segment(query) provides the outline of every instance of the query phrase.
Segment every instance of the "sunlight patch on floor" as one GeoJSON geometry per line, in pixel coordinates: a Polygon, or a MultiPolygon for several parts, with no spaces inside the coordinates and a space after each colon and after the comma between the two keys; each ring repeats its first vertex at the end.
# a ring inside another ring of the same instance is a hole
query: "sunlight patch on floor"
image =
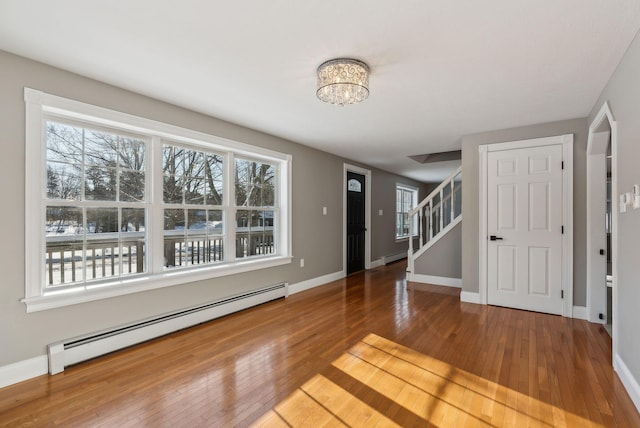
{"type": "Polygon", "coordinates": [[[401,426],[400,414],[385,415],[369,404],[377,402],[394,403],[401,407],[406,414],[417,421],[422,420],[438,426],[534,426],[550,427],[563,426],[597,427],[601,426],[558,407],[460,369],[376,335],[370,334],[333,362],[332,366],[358,383],[361,396],[356,397],[357,392],[346,390],[321,374],[315,376],[257,421],[255,426],[401,426]]]}

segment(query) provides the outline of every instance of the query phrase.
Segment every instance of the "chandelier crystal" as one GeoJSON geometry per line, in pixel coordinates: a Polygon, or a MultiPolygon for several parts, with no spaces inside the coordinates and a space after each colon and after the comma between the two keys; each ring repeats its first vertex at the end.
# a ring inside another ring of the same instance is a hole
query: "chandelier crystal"
{"type": "Polygon", "coordinates": [[[367,98],[369,94],[368,83],[369,85],[369,69],[366,63],[354,59],[341,58],[329,60],[325,62],[318,67],[317,74],[317,90],[316,94],[319,99],[325,102],[342,106],[349,104],[359,103],[367,98]]]}

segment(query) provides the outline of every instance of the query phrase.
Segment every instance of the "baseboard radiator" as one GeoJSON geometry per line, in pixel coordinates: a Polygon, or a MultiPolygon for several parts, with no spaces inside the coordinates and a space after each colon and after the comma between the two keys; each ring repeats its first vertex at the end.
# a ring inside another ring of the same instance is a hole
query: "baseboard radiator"
{"type": "Polygon", "coordinates": [[[258,290],[198,306],[182,310],[100,332],[53,343],[48,345],[49,373],[54,374],[62,372],[66,367],[121,349],[223,316],[264,303],[288,296],[288,283],[282,283],[258,290]]]}

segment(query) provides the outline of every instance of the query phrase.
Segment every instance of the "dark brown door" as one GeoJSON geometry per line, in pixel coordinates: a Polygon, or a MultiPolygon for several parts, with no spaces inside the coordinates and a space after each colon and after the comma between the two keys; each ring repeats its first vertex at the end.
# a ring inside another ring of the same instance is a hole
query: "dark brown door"
{"type": "Polygon", "coordinates": [[[366,230],[365,219],[365,176],[347,171],[347,226],[347,274],[363,270],[365,266],[365,234],[366,230]]]}

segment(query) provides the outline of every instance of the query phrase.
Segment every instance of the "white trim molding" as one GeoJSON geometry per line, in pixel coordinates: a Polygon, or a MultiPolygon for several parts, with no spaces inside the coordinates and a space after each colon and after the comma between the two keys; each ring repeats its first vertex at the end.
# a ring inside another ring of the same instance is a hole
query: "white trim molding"
{"type": "Polygon", "coordinates": [[[613,368],[618,375],[622,383],[627,391],[637,410],[640,411],[640,385],[622,359],[616,352],[613,359],[613,368]]]}
{"type": "Polygon", "coordinates": [[[0,388],[15,384],[38,376],[44,375],[48,373],[48,359],[46,355],[39,356],[0,367],[0,388]]]}
{"type": "Polygon", "coordinates": [[[384,256],[380,258],[372,261],[371,261],[370,265],[370,269],[372,269],[383,266],[385,265],[384,260],[384,256]]]}
{"type": "Polygon", "coordinates": [[[480,295],[478,292],[470,292],[462,290],[460,294],[460,301],[466,303],[468,303],[481,304],[480,295]]]}
{"type": "Polygon", "coordinates": [[[462,278],[456,278],[436,276],[429,275],[417,274],[407,272],[407,281],[420,283],[460,288],[462,287],[462,278]]]}
{"type": "Polygon", "coordinates": [[[314,278],[293,284],[289,284],[289,295],[294,294],[314,288],[341,279],[345,277],[344,271],[340,271],[314,278]]]}
{"type": "Polygon", "coordinates": [[[576,319],[587,320],[589,319],[588,314],[588,308],[584,306],[573,306],[573,312],[572,310],[573,318],[576,319]]]}

